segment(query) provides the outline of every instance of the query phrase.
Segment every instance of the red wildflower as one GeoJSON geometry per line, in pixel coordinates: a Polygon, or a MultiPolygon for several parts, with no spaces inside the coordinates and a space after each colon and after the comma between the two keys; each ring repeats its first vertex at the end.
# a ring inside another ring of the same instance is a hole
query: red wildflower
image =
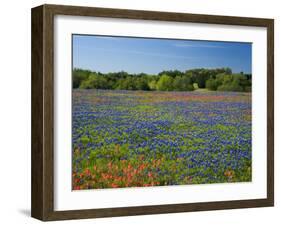
{"type": "Polygon", "coordinates": [[[117,184],[113,183],[111,185],[112,188],[118,188],[119,186],[117,184]]]}

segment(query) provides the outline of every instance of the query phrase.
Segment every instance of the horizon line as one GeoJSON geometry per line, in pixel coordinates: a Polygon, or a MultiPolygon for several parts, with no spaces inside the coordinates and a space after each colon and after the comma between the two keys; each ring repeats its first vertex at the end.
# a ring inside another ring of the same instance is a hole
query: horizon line
{"type": "Polygon", "coordinates": [[[113,71],[105,72],[89,69],[81,68],[77,67],[73,67],[72,70],[72,71],[76,69],[88,71],[93,72],[99,73],[106,74],[112,73],[125,72],[129,74],[141,74],[154,75],[158,75],[162,72],[167,71],[178,71],[183,73],[187,71],[200,69],[204,69],[213,70],[227,68],[231,69],[233,75],[234,74],[241,74],[241,72],[244,74],[252,74],[252,72],[246,72],[244,71],[236,72],[232,71],[232,68],[228,67],[218,67],[214,68],[200,67],[202,68],[198,67],[189,69],[187,69],[184,71],[177,69],[172,69],[164,70],[166,69],[159,71],[161,72],[156,73],[140,72],[128,72],[124,70],[113,71]]]}

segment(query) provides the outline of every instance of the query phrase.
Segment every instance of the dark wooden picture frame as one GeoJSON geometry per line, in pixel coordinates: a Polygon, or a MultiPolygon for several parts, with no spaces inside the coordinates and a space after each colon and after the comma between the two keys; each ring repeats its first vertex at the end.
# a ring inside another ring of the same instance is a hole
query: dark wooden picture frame
{"type": "Polygon", "coordinates": [[[52,5],[43,5],[32,9],[32,123],[32,188],[31,213],[32,217],[45,221],[88,218],[123,216],[149,214],[171,213],[193,211],[213,210],[243,208],[274,206],[274,19],[269,19],[251,18],[192,14],[144,11],[128,10],[120,9],[98,8],[52,5]],[[54,55],[54,15],[87,16],[149,20],[162,21],[188,22],[214,24],[265,27],[267,30],[267,198],[263,199],[255,199],[232,201],[205,202],[203,203],[184,203],[164,205],[110,208],[62,211],[54,211],[54,142],[53,138],[54,130],[54,55]]]}

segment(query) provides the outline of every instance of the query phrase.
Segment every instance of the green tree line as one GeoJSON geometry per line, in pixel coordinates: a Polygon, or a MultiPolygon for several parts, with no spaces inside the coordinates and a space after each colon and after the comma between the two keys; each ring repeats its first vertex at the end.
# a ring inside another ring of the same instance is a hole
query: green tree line
{"type": "Polygon", "coordinates": [[[192,91],[196,88],[207,88],[208,90],[250,92],[251,90],[251,82],[252,78],[251,74],[245,74],[242,72],[238,74],[233,74],[230,68],[204,69],[206,68],[193,69],[182,72],[178,70],[163,71],[157,74],[145,74],[147,73],[132,74],[122,71],[118,72],[104,73],[76,68],[73,71],[73,88],[88,89],[103,89],[126,90],[148,90],[152,91],[156,90],[161,91],[192,91]]]}

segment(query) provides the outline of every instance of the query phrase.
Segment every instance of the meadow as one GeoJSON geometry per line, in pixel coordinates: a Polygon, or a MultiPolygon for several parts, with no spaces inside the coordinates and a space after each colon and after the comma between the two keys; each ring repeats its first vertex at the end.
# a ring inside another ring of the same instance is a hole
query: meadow
{"type": "Polygon", "coordinates": [[[111,188],[176,185],[243,182],[251,181],[252,158],[251,153],[251,93],[207,91],[180,92],[140,91],[81,89],[73,89],[72,134],[72,190],[111,188]]]}

